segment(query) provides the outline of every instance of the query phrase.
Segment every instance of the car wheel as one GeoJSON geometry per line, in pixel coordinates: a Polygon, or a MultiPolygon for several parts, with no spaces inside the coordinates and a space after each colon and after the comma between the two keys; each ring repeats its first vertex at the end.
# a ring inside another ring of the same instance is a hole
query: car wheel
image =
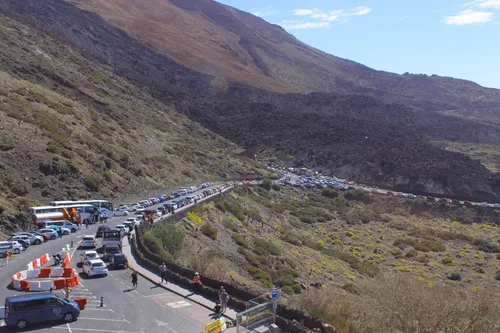
{"type": "Polygon", "coordinates": [[[15,249],[14,252],[16,254],[20,254],[21,250],[20,252],[20,249],[15,249]]]}
{"type": "Polygon", "coordinates": [[[51,235],[50,238],[52,240],[53,240],[57,237],[55,235],[51,235]]]}
{"type": "Polygon", "coordinates": [[[22,319],[21,319],[17,321],[16,327],[19,329],[24,329],[28,326],[28,322],[26,320],[22,319]]]}
{"type": "Polygon", "coordinates": [[[65,230],[64,235],[69,235],[69,233],[70,232],[66,231],[65,230]]]}
{"type": "Polygon", "coordinates": [[[68,313],[65,313],[63,317],[65,322],[70,322],[74,321],[74,315],[70,312],[66,312],[68,313]]]}
{"type": "Polygon", "coordinates": [[[36,239],[34,243],[36,245],[40,245],[41,243],[41,241],[37,239],[36,239]]]}
{"type": "Polygon", "coordinates": [[[71,233],[75,233],[76,231],[76,229],[71,229],[71,233]]]}
{"type": "Polygon", "coordinates": [[[87,219],[86,218],[83,222],[83,224],[87,224],[88,225],[89,224],[89,220],[87,219]]]}

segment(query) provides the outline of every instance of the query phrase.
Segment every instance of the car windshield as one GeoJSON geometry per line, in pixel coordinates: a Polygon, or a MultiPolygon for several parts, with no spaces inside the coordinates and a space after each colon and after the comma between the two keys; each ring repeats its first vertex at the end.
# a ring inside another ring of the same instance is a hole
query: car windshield
{"type": "Polygon", "coordinates": [[[122,263],[127,261],[125,256],[123,255],[119,255],[114,257],[115,262],[122,263]]]}
{"type": "Polygon", "coordinates": [[[93,238],[91,237],[85,237],[84,240],[87,241],[93,241],[93,238]]]}
{"type": "Polygon", "coordinates": [[[91,258],[95,257],[98,255],[95,253],[88,253],[86,256],[86,257],[91,258]]]}
{"type": "Polygon", "coordinates": [[[92,263],[92,267],[101,267],[105,265],[101,262],[96,262],[98,263],[92,263]]]}

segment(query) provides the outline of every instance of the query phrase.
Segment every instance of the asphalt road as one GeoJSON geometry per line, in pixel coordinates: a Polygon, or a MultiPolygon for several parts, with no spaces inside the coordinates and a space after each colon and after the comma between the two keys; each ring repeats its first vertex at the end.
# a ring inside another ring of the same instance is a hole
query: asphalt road
{"type": "MultiPolygon", "coordinates": [[[[82,311],[78,320],[70,324],[54,323],[50,326],[37,326],[36,331],[79,333],[91,332],[150,333],[162,332],[179,333],[194,333],[204,331],[205,326],[210,320],[210,311],[202,307],[147,281],[139,276],[138,286],[136,290],[131,289],[131,283],[130,272],[126,270],[110,270],[108,276],[102,277],[86,278],[85,274],[80,274],[80,285],[73,288],[72,297],[87,297],[89,301],[86,309],[82,311]],[[100,296],[104,297],[104,306],[100,307],[100,296]]],[[[12,276],[16,272],[25,268],[28,262],[35,259],[44,253],[52,254],[60,251],[63,246],[73,240],[75,245],[85,234],[94,234],[98,226],[103,224],[93,224],[86,230],[80,230],[75,233],[56,240],[50,241],[38,246],[33,245],[26,251],[10,260],[9,265],[0,268],[0,276],[4,282],[4,288],[0,288],[0,298],[24,293],[7,288],[12,276]]],[[[81,270],[77,265],[84,250],[79,249],[75,246],[72,250],[72,258],[71,265],[79,274],[81,270]]],[[[110,218],[106,224],[112,228],[126,220],[127,216],[110,218]]],[[[10,332],[11,330],[5,327],[0,327],[0,332],[10,332]]],[[[148,208],[159,208],[163,203],[148,208]]],[[[101,239],[97,239],[99,248],[101,239]]]]}

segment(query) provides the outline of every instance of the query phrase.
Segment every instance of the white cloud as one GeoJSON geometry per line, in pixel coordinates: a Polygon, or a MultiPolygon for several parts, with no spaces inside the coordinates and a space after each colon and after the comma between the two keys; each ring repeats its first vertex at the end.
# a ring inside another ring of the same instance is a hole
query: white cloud
{"type": "Polygon", "coordinates": [[[330,22],[322,21],[318,21],[320,22],[304,22],[292,24],[283,24],[282,26],[283,28],[288,30],[303,29],[308,29],[325,28],[329,28],[332,26],[330,22]]]}
{"type": "Polygon", "coordinates": [[[360,6],[353,9],[352,15],[356,15],[358,16],[365,15],[371,12],[372,10],[371,8],[364,6],[360,6]]]}
{"type": "Polygon", "coordinates": [[[279,14],[279,11],[275,10],[272,6],[266,6],[266,7],[259,9],[254,9],[252,10],[252,14],[256,16],[263,17],[279,14]]]}
{"type": "Polygon", "coordinates": [[[409,17],[407,16],[404,16],[400,17],[401,22],[402,21],[404,21],[408,20],[409,17]]]}
{"type": "Polygon", "coordinates": [[[457,15],[451,16],[446,16],[444,19],[446,24],[451,25],[465,25],[477,23],[486,23],[492,21],[494,18],[494,14],[491,12],[480,11],[468,10],[464,10],[457,15]]]}
{"type": "Polygon", "coordinates": [[[286,29],[302,29],[325,28],[330,28],[333,21],[342,22],[347,22],[346,16],[358,16],[365,15],[371,12],[371,8],[364,6],[359,6],[347,11],[342,9],[332,10],[328,11],[316,8],[308,9],[310,8],[293,9],[293,14],[297,16],[307,16],[314,21],[303,21],[292,24],[287,24],[291,22],[283,21],[282,27],[286,29]]]}
{"type": "Polygon", "coordinates": [[[500,0],[476,0],[465,4],[465,6],[469,7],[473,7],[485,9],[500,9],[500,0]]]}
{"type": "Polygon", "coordinates": [[[310,9],[297,9],[293,11],[294,15],[301,16],[308,16],[313,14],[314,12],[314,10],[310,9]]]}

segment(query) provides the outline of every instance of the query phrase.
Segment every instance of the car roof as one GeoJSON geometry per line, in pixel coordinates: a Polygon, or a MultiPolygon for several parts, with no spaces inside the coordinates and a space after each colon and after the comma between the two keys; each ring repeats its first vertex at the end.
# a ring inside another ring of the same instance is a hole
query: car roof
{"type": "Polygon", "coordinates": [[[89,262],[93,264],[94,263],[104,263],[103,260],[99,259],[93,259],[86,261],[89,262]]]}
{"type": "Polygon", "coordinates": [[[34,300],[38,300],[48,298],[56,298],[57,296],[49,292],[44,292],[40,293],[37,293],[21,295],[12,296],[6,297],[6,301],[11,303],[24,302],[34,300]]]}
{"type": "Polygon", "coordinates": [[[92,239],[96,238],[92,235],[87,235],[83,236],[83,239],[92,239]]]}
{"type": "Polygon", "coordinates": [[[90,254],[97,254],[97,252],[95,251],[85,251],[84,253],[85,255],[90,254]]]}
{"type": "Polygon", "coordinates": [[[125,257],[125,254],[121,253],[115,253],[112,255],[116,257],[117,256],[121,256],[125,257]]]}

